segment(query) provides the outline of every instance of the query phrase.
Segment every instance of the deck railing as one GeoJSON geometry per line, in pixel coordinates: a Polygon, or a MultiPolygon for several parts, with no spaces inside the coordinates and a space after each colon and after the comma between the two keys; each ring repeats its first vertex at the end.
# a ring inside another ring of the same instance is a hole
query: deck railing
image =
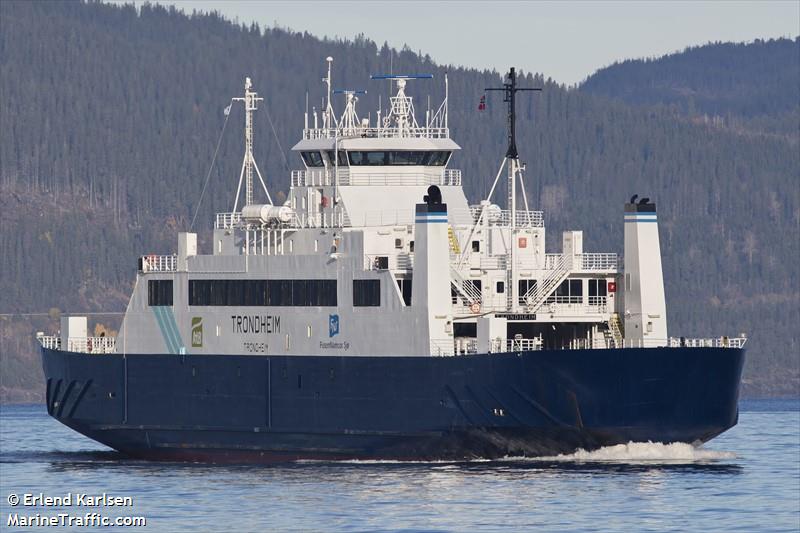
{"type": "MultiPolygon", "coordinates": [[[[697,338],[642,339],[638,340],[626,339],[622,348],[654,348],[658,347],[677,348],[683,347],[698,348],[702,347],[721,348],[743,348],[747,340],[747,336],[737,337],[697,338]]],[[[493,353],[528,351],[535,351],[544,349],[542,340],[538,338],[531,339],[511,339],[491,341],[488,352],[493,353]]],[[[554,348],[546,348],[550,350],[607,349],[615,347],[609,344],[609,340],[602,337],[597,337],[590,341],[584,338],[574,339],[565,346],[554,348]]],[[[475,338],[454,338],[454,355],[460,355],[482,353],[487,348],[479,346],[475,338]]],[[[437,341],[441,352],[446,356],[445,349],[441,345],[442,341],[437,341]]]]}
{"type": "Polygon", "coordinates": [[[71,352],[94,354],[108,354],[116,352],[116,338],[107,336],[77,337],[71,337],[67,339],[67,347],[62,347],[61,336],[52,336],[38,335],[37,337],[42,347],[50,349],[63,350],[71,352]]]}
{"type": "MultiPolygon", "coordinates": [[[[543,215],[543,211],[524,211],[518,210],[516,213],[516,226],[520,228],[531,227],[544,227],[543,215]]],[[[491,209],[487,207],[484,212],[484,216],[489,225],[506,226],[511,226],[511,210],[491,209]]],[[[471,205],[469,208],[473,221],[477,222],[482,210],[484,210],[484,206],[478,205],[471,205]]]]}
{"type": "Polygon", "coordinates": [[[401,130],[396,128],[359,127],[355,128],[351,131],[344,131],[340,129],[332,128],[308,128],[303,130],[303,139],[313,139],[376,138],[449,138],[449,128],[439,127],[426,127],[406,127],[401,130]]]}
{"type": "Polygon", "coordinates": [[[618,258],[616,253],[583,253],[581,256],[581,269],[585,271],[613,271],[618,269],[618,258]]]}
{"type": "Polygon", "coordinates": [[[349,167],[339,167],[338,171],[332,168],[314,168],[303,170],[292,170],[291,175],[291,185],[296,187],[303,186],[330,186],[336,183],[338,174],[338,184],[343,186],[352,185],[374,185],[397,186],[430,185],[455,186],[462,185],[461,170],[457,169],[428,169],[418,172],[383,171],[376,168],[367,170],[363,172],[352,172],[349,167]]]}
{"type": "Polygon", "coordinates": [[[147,255],[141,257],[140,263],[142,272],[173,272],[177,270],[177,255],[147,255]]]}

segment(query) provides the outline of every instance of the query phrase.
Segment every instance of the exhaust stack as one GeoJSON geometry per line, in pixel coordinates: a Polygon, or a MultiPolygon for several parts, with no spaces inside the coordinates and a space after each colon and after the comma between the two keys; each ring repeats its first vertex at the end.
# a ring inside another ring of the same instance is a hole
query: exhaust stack
{"type": "Polygon", "coordinates": [[[642,198],[637,204],[635,195],[629,203],[625,203],[624,248],[625,271],[624,278],[624,305],[625,339],[635,346],[641,345],[647,347],[666,346],[668,337],[667,330],[666,309],[656,207],[648,198],[642,198]]]}

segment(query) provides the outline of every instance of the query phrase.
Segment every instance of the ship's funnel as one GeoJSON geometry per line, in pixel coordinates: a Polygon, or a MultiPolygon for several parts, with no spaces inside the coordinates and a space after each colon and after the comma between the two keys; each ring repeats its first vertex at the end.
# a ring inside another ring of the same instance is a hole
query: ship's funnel
{"type": "Polygon", "coordinates": [[[665,298],[656,209],[656,205],[645,198],[636,203],[633,197],[631,203],[625,203],[624,248],[625,273],[624,275],[625,339],[635,346],[663,346],[667,344],[667,326],[665,298]]]}
{"type": "Polygon", "coordinates": [[[448,222],[447,205],[443,203],[440,189],[436,186],[430,186],[424,199],[425,203],[416,205],[413,281],[412,290],[412,305],[426,308],[427,323],[420,324],[420,333],[424,334],[426,324],[431,344],[431,353],[435,355],[453,354],[452,311],[450,299],[450,288],[448,222]]]}

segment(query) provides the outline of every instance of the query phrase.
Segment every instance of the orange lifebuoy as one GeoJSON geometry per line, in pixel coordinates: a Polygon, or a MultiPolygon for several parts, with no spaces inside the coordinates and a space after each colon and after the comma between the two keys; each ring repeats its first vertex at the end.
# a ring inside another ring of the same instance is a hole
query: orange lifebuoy
{"type": "Polygon", "coordinates": [[[470,310],[471,312],[476,314],[480,312],[480,308],[481,308],[480,304],[477,302],[475,302],[470,305],[470,310]]]}

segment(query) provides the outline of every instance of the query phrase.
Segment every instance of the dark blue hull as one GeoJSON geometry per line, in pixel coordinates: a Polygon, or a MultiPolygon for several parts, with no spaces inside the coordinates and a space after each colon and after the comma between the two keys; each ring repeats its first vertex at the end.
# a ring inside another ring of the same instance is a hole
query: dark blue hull
{"type": "Polygon", "coordinates": [[[688,442],[707,441],[735,424],[744,350],[729,348],[655,348],[643,349],[546,351],[449,357],[224,356],[205,355],[92,355],[43,349],[48,414],[82,434],[131,456],[152,459],[230,461],[273,461],[304,459],[459,459],[548,455],[635,441],[688,442]]]}

